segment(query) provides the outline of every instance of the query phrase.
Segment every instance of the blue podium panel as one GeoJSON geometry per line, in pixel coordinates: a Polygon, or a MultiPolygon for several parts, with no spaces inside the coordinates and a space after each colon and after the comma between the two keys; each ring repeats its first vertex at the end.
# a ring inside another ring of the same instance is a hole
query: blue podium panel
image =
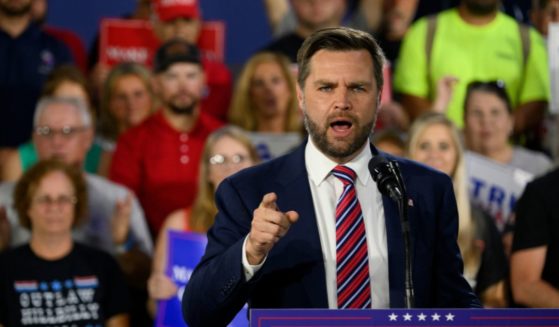
{"type": "Polygon", "coordinates": [[[296,326],[301,327],[305,326],[338,327],[363,326],[390,327],[404,326],[408,327],[447,326],[459,327],[482,326],[529,326],[533,327],[554,326],[559,327],[559,310],[555,309],[393,309],[371,310],[338,310],[316,309],[291,309],[287,310],[271,309],[252,309],[251,314],[251,327],[279,327],[296,326]]]}

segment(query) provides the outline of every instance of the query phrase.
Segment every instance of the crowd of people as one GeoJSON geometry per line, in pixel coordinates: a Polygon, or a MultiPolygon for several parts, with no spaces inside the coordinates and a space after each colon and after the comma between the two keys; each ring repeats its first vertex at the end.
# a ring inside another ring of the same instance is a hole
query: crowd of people
{"type": "MultiPolygon", "coordinates": [[[[109,67],[99,61],[97,44],[88,59],[77,35],[45,24],[46,0],[0,0],[0,327],[71,323],[113,326],[151,326],[156,313],[154,302],[177,295],[177,287],[166,273],[168,230],[209,233],[215,243],[220,238],[212,228],[217,214],[222,220],[217,229],[225,229],[236,209],[247,219],[265,206],[275,210],[276,195],[268,195],[247,212],[241,203],[216,203],[214,197],[222,182],[245,168],[255,166],[312,141],[321,152],[320,131],[329,123],[340,133],[355,121],[327,120],[314,110],[341,86],[319,79],[310,84],[319,63],[324,74],[346,65],[345,60],[366,60],[354,54],[356,45],[325,44],[329,57],[324,59],[307,48],[308,58],[299,51],[306,39],[325,28],[347,26],[373,36],[387,53],[373,58],[374,79],[381,82],[374,119],[363,136],[381,151],[418,162],[451,178],[458,214],[457,244],[464,263],[463,276],[484,307],[559,307],[559,283],[555,250],[559,241],[559,214],[553,204],[556,177],[554,150],[547,147],[544,124],[551,96],[546,40],[549,23],[559,22],[559,0],[532,0],[530,26],[507,14],[500,0],[425,1],[421,0],[267,0],[264,7],[274,35],[273,40],[253,54],[234,77],[227,65],[206,55],[197,45],[202,19],[198,1],[140,0],[130,19],[150,20],[160,42],[151,67],[129,61],[109,67]],[[481,182],[471,168],[480,164],[489,172],[493,169],[511,171],[504,179],[488,173],[481,182]],[[483,193],[482,182],[491,190],[483,193]]],[[[352,85],[343,101],[349,103],[368,90],[370,85],[352,85]]],[[[222,185],[223,192],[249,192],[238,180],[222,185]]],[[[278,173],[287,178],[306,166],[278,173]]],[[[299,215],[286,213],[290,225],[296,222],[299,215]]],[[[380,303],[393,303],[387,296],[379,295],[380,303]]],[[[258,173],[250,182],[261,188],[258,173]]],[[[259,295],[257,302],[275,304],[259,295]]],[[[236,228],[249,231],[244,220],[236,228]]],[[[321,172],[307,172],[312,180],[321,172]]],[[[294,229],[305,232],[302,222],[294,229]]],[[[320,162],[308,167],[320,169],[320,162]]]]}

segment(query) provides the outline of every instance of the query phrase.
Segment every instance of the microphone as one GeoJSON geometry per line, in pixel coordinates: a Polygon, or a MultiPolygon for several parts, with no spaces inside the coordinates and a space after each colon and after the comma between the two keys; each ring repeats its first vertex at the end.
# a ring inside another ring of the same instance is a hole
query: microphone
{"type": "Polygon", "coordinates": [[[389,196],[393,200],[397,202],[403,200],[404,194],[404,189],[403,184],[400,179],[399,167],[394,161],[388,161],[384,156],[376,155],[369,161],[368,168],[373,179],[376,183],[381,194],[389,196]]]}
{"type": "Polygon", "coordinates": [[[369,162],[368,166],[371,176],[376,183],[379,190],[382,194],[389,197],[398,204],[398,208],[402,232],[404,251],[404,276],[405,302],[406,308],[414,308],[414,292],[412,272],[413,272],[411,252],[411,248],[410,225],[408,217],[406,198],[406,190],[400,172],[398,164],[394,161],[390,161],[380,155],[375,155],[369,162]]]}

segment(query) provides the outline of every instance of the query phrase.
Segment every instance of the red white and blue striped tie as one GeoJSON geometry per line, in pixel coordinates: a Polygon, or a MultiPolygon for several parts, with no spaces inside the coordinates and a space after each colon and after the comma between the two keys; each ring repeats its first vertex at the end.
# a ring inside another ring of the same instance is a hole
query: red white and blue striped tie
{"type": "Polygon", "coordinates": [[[357,174],[350,168],[345,166],[336,166],[331,173],[343,183],[343,190],[342,194],[338,200],[336,208],[336,234],[337,268],[337,298],[338,308],[342,309],[349,308],[371,308],[371,297],[368,256],[365,228],[363,218],[361,207],[357,198],[354,183],[357,174]]]}

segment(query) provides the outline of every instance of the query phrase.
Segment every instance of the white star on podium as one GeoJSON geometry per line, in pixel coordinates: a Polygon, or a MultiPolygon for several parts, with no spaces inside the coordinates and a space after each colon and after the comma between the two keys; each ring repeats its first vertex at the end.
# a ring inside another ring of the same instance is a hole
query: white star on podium
{"type": "Polygon", "coordinates": [[[405,321],[411,321],[411,320],[413,316],[411,314],[407,313],[404,315],[403,314],[404,320],[405,321]]]}
{"type": "Polygon", "coordinates": [[[422,313],[417,316],[419,321],[426,321],[426,315],[422,313]]]}
{"type": "Polygon", "coordinates": [[[398,315],[397,315],[394,313],[392,313],[392,314],[388,316],[391,322],[392,321],[397,321],[398,315]]]}
{"type": "Polygon", "coordinates": [[[432,319],[432,321],[440,321],[440,315],[438,313],[434,313],[436,314],[431,315],[432,319]]]}
{"type": "Polygon", "coordinates": [[[446,321],[454,321],[454,317],[456,317],[451,313],[447,313],[449,314],[445,315],[446,319],[446,321]]]}

